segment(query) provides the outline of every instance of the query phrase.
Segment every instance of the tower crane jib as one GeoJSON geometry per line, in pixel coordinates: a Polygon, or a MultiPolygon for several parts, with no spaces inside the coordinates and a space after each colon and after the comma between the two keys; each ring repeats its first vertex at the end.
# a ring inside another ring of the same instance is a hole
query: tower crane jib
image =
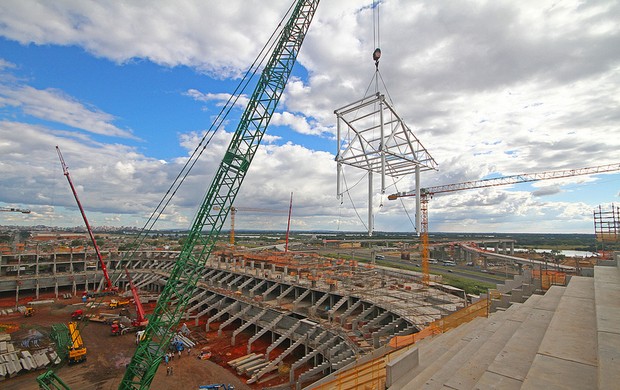
{"type": "MultiPolygon", "coordinates": [[[[587,175],[618,171],[620,171],[620,163],[584,168],[565,170],[548,171],[539,173],[523,174],[478,180],[437,186],[425,188],[421,188],[417,196],[417,200],[422,204],[420,209],[421,217],[421,226],[420,233],[422,246],[421,257],[423,280],[423,285],[428,285],[429,281],[428,220],[428,200],[435,194],[454,192],[464,190],[482,188],[505,185],[570,177],[582,175],[587,175]]],[[[393,200],[404,197],[416,197],[416,191],[411,191],[407,192],[402,192],[389,195],[388,199],[393,200]]]]}

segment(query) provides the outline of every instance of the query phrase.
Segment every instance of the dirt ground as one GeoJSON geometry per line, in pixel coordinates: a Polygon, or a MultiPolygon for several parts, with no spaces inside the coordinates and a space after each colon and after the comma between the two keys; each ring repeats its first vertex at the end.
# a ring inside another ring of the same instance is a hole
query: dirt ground
{"type": "MultiPolygon", "coordinates": [[[[162,363],[151,385],[152,390],[167,390],[171,388],[186,389],[197,389],[201,385],[218,383],[233,384],[237,390],[258,389],[288,382],[288,374],[282,373],[279,378],[257,385],[250,386],[244,383],[248,378],[241,378],[225,363],[235,358],[247,354],[247,336],[240,337],[236,347],[231,348],[229,336],[233,331],[226,331],[223,337],[217,338],[217,331],[205,332],[204,327],[192,328],[193,322],[187,324],[203,342],[191,351],[191,356],[184,350],[181,357],[176,357],[169,363],[173,368],[173,376],[166,376],[166,366],[162,363]],[[196,357],[200,349],[205,347],[214,352],[211,360],[200,360],[196,357]]],[[[54,372],[73,390],[98,390],[117,389],[125,371],[126,364],[129,363],[136,349],[135,334],[129,334],[122,336],[111,336],[109,325],[91,322],[82,327],[83,340],[87,348],[87,360],[79,364],[55,368],[54,372]]],[[[48,336],[52,324],[70,321],[70,313],[79,308],[84,308],[79,299],[64,300],[60,299],[51,304],[38,305],[34,306],[36,311],[33,317],[25,318],[20,314],[0,316],[0,324],[18,324],[20,329],[10,334],[17,347],[20,341],[32,328],[48,336]]],[[[18,375],[0,382],[0,388],[8,390],[15,389],[23,390],[38,389],[36,377],[45,371],[41,370],[18,375]]],[[[15,306],[14,297],[12,301],[5,299],[1,300],[0,305],[15,306]]],[[[212,329],[216,329],[217,324],[212,324],[212,329]]],[[[152,308],[146,307],[147,312],[152,308]]]]}

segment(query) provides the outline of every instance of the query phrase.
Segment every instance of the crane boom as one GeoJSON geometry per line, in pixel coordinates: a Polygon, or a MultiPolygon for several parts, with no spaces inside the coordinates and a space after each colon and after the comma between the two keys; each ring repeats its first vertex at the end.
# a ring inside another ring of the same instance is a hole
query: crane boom
{"type": "Polygon", "coordinates": [[[57,152],[63,169],[63,173],[67,179],[80,211],[87,229],[90,238],[93,245],[99,262],[105,278],[107,291],[115,291],[117,290],[113,285],[108,273],[107,268],[101,254],[95,238],[80,201],[77,194],[76,190],[72,182],[68,169],[58,145],[56,147],[57,152]]]}
{"type": "MultiPolygon", "coordinates": [[[[562,178],[583,175],[595,174],[620,170],[620,163],[611,164],[592,167],[566,170],[549,171],[538,173],[512,175],[503,177],[478,180],[452,184],[423,188],[421,190],[422,195],[432,195],[440,193],[452,192],[464,190],[514,184],[519,183],[562,178]]],[[[415,192],[401,192],[389,195],[387,199],[394,200],[401,197],[407,197],[416,196],[415,192]]]]}
{"type": "Polygon", "coordinates": [[[148,389],[154,377],[173,334],[176,326],[184,313],[196,289],[196,284],[202,275],[201,270],[214,247],[224,222],[248,170],[288,80],[300,49],[320,0],[298,0],[259,79],[221,163],[195,217],[190,231],[179,256],[172,269],[166,285],[161,293],[144,335],[144,341],[140,343],[130,363],[120,384],[119,389],[148,389]]]}
{"type": "MultiPolygon", "coordinates": [[[[424,188],[420,189],[420,194],[419,198],[421,205],[420,211],[421,217],[421,257],[423,280],[423,285],[428,286],[430,278],[429,273],[428,208],[428,200],[435,194],[453,192],[464,190],[514,184],[519,183],[562,178],[583,175],[595,174],[620,170],[620,163],[592,167],[567,170],[548,171],[539,173],[523,174],[458,183],[424,188]]],[[[389,195],[387,199],[394,200],[403,197],[408,197],[417,196],[413,190],[409,192],[401,192],[389,195]]]]}
{"type": "Polygon", "coordinates": [[[125,272],[129,282],[131,291],[133,296],[137,314],[137,318],[132,325],[135,326],[145,326],[147,323],[147,321],[144,309],[140,300],[138,292],[126,267],[125,272]]]}
{"type": "Polygon", "coordinates": [[[31,210],[27,209],[16,208],[12,207],[0,207],[0,212],[18,212],[22,213],[27,214],[31,213],[31,210]]]}

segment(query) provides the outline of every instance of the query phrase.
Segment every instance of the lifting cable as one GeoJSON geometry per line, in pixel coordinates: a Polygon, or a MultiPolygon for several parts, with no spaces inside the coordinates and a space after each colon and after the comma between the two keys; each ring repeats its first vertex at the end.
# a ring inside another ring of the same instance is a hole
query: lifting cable
{"type": "Polygon", "coordinates": [[[359,181],[349,188],[346,179],[346,177],[343,171],[343,179],[345,186],[346,190],[343,192],[347,194],[347,195],[349,199],[358,218],[366,230],[368,229],[367,225],[364,222],[360,215],[350,194],[350,189],[351,189],[358,185],[367,174],[361,177],[359,181]]]}
{"type": "MultiPolygon", "coordinates": [[[[274,47],[279,40],[274,37],[278,37],[283,33],[282,26],[292,12],[295,2],[293,2],[272,33],[268,40],[244,75],[235,89],[210,126],[160,201],[144,225],[140,233],[133,242],[132,249],[126,252],[121,261],[117,263],[115,270],[120,270],[123,262],[134,255],[159,219],[175,195],[177,191],[183,183],[217,132],[226,120],[238,101],[249,85],[273,51],[274,47]]],[[[122,275],[121,272],[114,282],[119,280],[122,275]]]]}

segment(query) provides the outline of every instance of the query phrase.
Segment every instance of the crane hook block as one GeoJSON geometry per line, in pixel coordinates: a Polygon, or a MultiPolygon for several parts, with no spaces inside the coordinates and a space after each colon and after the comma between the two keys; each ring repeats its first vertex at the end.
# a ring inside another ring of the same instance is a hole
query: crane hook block
{"type": "Polygon", "coordinates": [[[374,52],[373,53],[373,60],[376,62],[378,62],[381,56],[381,52],[380,48],[376,48],[374,52]]]}

